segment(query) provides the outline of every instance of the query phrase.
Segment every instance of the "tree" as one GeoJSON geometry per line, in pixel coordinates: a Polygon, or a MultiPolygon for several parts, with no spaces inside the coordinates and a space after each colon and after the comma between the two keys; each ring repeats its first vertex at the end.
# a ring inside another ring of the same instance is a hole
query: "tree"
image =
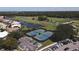
{"type": "Polygon", "coordinates": [[[8,36],[11,37],[18,39],[17,40],[26,34],[26,32],[30,30],[29,28],[22,26],[20,30],[11,32],[8,36]]]}
{"type": "Polygon", "coordinates": [[[24,35],[21,31],[14,31],[16,32],[12,32],[7,36],[12,37],[17,39],[17,40],[24,35]]]}
{"type": "Polygon", "coordinates": [[[54,37],[55,41],[60,41],[68,38],[73,39],[76,34],[77,36],[78,31],[77,33],[77,29],[70,24],[60,24],[59,26],[58,24],[55,34],[54,32],[54,37]]]}
{"type": "Polygon", "coordinates": [[[41,21],[46,21],[44,20],[48,21],[48,18],[45,16],[38,16],[38,20],[41,21]]]}
{"type": "Polygon", "coordinates": [[[5,41],[4,39],[3,46],[3,48],[6,50],[11,50],[16,49],[18,44],[16,39],[11,37],[7,37],[5,41]]]}
{"type": "Polygon", "coordinates": [[[3,47],[3,44],[4,40],[0,39],[0,49],[4,48],[3,47]]]}

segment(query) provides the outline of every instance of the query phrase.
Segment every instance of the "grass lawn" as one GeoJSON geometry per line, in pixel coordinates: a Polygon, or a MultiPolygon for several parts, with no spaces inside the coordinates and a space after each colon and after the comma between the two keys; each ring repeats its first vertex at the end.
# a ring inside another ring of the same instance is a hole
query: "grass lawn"
{"type": "Polygon", "coordinates": [[[79,33],[79,20],[73,20],[73,25],[77,26],[78,31],[79,33]]]}
{"type": "Polygon", "coordinates": [[[56,26],[51,24],[45,24],[47,25],[41,28],[43,28],[47,30],[55,30],[56,28],[56,26]]]}
{"type": "Polygon", "coordinates": [[[53,43],[55,42],[52,42],[52,41],[48,39],[47,41],[43,42],[41,42],[43,46],[38,49],[40,49],[53,43]]]}
{"type": "Polygon", "coordinates": [[[66,22],[71,20],[68,18],[50,18],[49,16],[48,20],[49,18],[49,22],[57,22],[61,23],[66,22]]]}
{"type": "Polygon", "coordinates": [[[42,43],[45,47],[46,46],[49,45],[53,43],[52,41],[48,39],[48,40],[42,43]]]}
{"type": "Polygon", "coordinates": [[[73,20],[73,24],[78,26],[79,28],[79,20],[73,20]]]}

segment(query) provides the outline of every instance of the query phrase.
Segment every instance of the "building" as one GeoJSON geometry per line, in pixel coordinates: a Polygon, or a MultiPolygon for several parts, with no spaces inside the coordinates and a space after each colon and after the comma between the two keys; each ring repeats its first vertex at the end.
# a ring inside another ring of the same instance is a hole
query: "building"
{"type": "Polygon", "coordinates": [[[34,51],[38,49],[38,48],[42,46],[42,44],[36,41],[29,37],[25,36],[26,37],[21,37],[18,42],[19,42],[19,46],[18,46],[21,50],[26,51],[34,51]]]}
{"type": "Polygon", "coordinates": [[[3,23],[0,23],[0,29],[6,29],[7,25],[3,23]]]}
{"type": "Polygon", "coordinates": [[[3,21],[4,20],[4,16],[0,16],[0,21],[3,21]]]}
{"type": "Polygon", "coordinates": [[[6,31],[2,31],[4,32],[0,32],[0,38],[2,38],[6,37],[9,33],[6,31]]]}
{"type": "Polygon", "coordinates": [[[14,21],[11,23],[11,27],[14,28],[16,27],[21,28],[21,26],[20,22],[16,21],[14,21]]]}

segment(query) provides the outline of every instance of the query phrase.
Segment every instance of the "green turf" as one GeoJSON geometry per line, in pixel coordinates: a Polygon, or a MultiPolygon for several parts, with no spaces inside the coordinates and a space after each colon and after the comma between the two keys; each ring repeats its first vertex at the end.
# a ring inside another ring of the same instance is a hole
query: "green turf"
{"type": "Polygon", "coordinates": [[[48,40],[42,43],[44,45],[42,46],[46,46],[49,45],[53,43],[52,41],[48,39],[48,40]]]}
{"type": "Polygon", "coordinates": [[[39,49],[43,48],[44,47],[54,43],[55,42],[53,42],[49,39],[46,41],[42,42],[41,41],[42,45],[39,49]]]}
{"type": "Polygon", "coordinates": [[[67,21],[71,21],[70,20],[69,18],[50,18],[49,16],[48,20],[49,18],[49,22],[54,22],[52,23],[57,22],[62,23],[67,21]]]}

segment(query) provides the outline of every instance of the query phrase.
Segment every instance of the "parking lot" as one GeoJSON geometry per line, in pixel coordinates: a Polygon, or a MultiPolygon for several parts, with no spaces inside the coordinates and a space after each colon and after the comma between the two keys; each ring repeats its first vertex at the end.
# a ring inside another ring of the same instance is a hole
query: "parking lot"
{"type": "Polygon", "coordinates": [[[65,50],[70,51],[79,51],[79,41],[77,42],[69,43],[69,44],[62,46],[55,50],[56,51],[67,51],[65,50]]]}
{"type": "Polygon", "coordinates": [[[74,41],[67,39],[69,40],[66,40],[60,41],[55,44],[44,49],[41,51],[79,51],[79,41],[74,41]]]}

